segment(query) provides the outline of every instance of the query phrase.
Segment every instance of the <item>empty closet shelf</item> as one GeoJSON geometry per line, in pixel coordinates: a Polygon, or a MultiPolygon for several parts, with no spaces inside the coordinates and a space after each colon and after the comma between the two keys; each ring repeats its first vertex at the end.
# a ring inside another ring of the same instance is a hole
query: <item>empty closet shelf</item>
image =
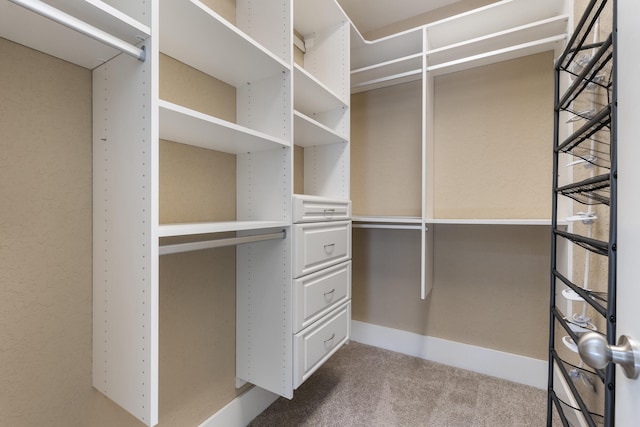
{"type": "Polygon", "coordinates": [[[577,55],[573,61],[565,71],[569,72],[574,78],[573,82],[569,88],[559,101],[558,106],[559,110],[571,110],[572,103],[579,98],[580,95],[586,92],[591,93],[598,87],[605,89],[609,98],[610,96],[609,92],[612,87],[612,74],[613,56],[612,35],[610,35],[606,41],[593,56],[586,52],[577,55]]]}
{"type": "Polygon", "coordinates": [[[594,253],[606,256],[608,256],[608,243],[598,240],[559,230],[554,230],[555,234],[560,236],[569,240],[573,243],[582,247],[594,253]]]}
{"type": "Polygon", "coordinates": [[[560,152],[567,153],[580,158],[588,162],[601,167],[610,168],[610,163],[611,155],[610,151],[611,127],[611,106],[607,105],[561,144],[557,149],[560,152]]]}
{"type": "Polygon", "coordinates": [[[558,193],[586,205],[593,205],[602,204],[609,205],[610,201],[610,174],[604,174],[599,176],[598,176],[564,186],[556,189],[558,193]]]}
{"type": "Polygon", "coordinates": [[[594,308],[600,315],[605,316],[607,315],[607,308],[600,303],[607,303],[607,294],[605,293],[584,289],[575,284],[559,272],[557,270],[553,270],[553,275],[582,298],[586,302],[594,308]]]}

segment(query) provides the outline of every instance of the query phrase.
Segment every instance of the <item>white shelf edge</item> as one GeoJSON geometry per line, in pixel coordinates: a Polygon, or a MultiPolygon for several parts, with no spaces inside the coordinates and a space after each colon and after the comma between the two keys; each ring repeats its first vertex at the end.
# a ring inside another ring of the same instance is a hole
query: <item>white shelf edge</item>
{"type": "Polygon", "coordinates": [[[339,134],[330,128],[308,116],[294,109],[294,144],[299,146],[306,147],[331,144],[334,143],[345,142],[349,140],[347,136],[339,134]],[[306,138],[299,138],[296,133],[296,121],[299,120],[303,121],[305,126],[309,129],[315,129],[314,131],[315,136],[314,141],[320,141],[323,139],[325,140],[321,142],[311,142],[309,143],[302,141],[306,138]]]}
{"type": "Polygon", "coordinates": [[[297,77],[299,80],[300,76],[296,76],[296,72],[302,74],[302,77],[315,86],[317,91],[324,93],[328,95],[335,100],[335,108],[347,107],[348,103],[339,96],[332,90],[317,78],[305,69],[298,64],[294,64],[294,84],[297,77]]]}
{"type": "Polygon", "coordinates": [[[362,216],[354,215],[352,218],[353,222],[362,222],[388,224],[411,224],[420,225],[423,223],[422,218],[418,217],[400,216],[362,216]]]}
{"type": "Polygon", "coordinates": [[[237,154],[252,151],[259,151],[274,148],[281,146],[286,147],[290,145],[288,141],[214,117],[164,100],[158,100],[161,118],[160,123],[160,138],[176,142],[229,153],[237,154]],[[167,114],[177,119],[192,123],[185,131],[173,130],[167,130],[169,119],[161,117],[167,114]],[[221,142],[212,142],[215,137],[214,129],[216,128],[225,133],[226,138],[221,142]],[[238,143],[229,135],[237,134],[241,138],[253,142],[238,143]],[[193,131],[198,126],[202,128],[206,128],[206,132],[195,135],[193,131]],[[182,136],[176,134],[184,132],[182,136]]]}
{"type": "Polygon", "coordinates": [[[373,70],[384,67],[401,63],[407,61],[407,62],[417,58],[421,58],[423,53],[417,53],[399,58],[398,58],[371,65],[353,70],[351,70],[351,75],[373,70]]]}
{"type": "MultiPolygon", "coordinates": [[[[485,22],[501,22],[505,19],[505,14],[510,15],[516,11],[521,14],[515,17],[521,20],[528,20],[531,16],[522,13],[543,11],[548,16],[553,13],[557,0],[536,0],[535,2],[528,0],[504,0],[474,9],[430,23],[423,25],[427,32],[435,33],[428,39],[432,40],[435,35],[437,39],[439,34],[448,33],[446,34],[457,33],[456,28],[451,28],[451,26],[459,26],[470,21],[485,20],[485,22]],[[487,20],[493,18],[492,21],[487,20]]],[[[493,31],[486,31],[486,34],[499,32],[495,30],[493,31]]],[[[539,20],[542,18],[531,18],[534,20],[539,20]]],[[[444,45],[445,46],[454,43],[449,43],[444,45]]],[[[474,26],[468,25],[471,29],[474,26]]]]}
{"type": "Polygon", "coordinates": [[[499,62],[541,52],[546,47],[566,39],[567,35],[563,34],[517,45],[480,54],[448,62],[427,67],[427,72],[432,72],[433,75],[437,75],[464,70],[492,63],[499,62]],[[496,61],[495,57],[503,57],[496,61]]]}
{"type": "MultiPolygon", "coordinates": [[[[560,15],[527,24],[490,34],[456,43],[438,48],[425,51],[427,56],[454,50],[461,47],[466,47],[481,42],[493,39],[497,39],[504,36],[513,35],[524,32],[528,30],[545,27],[545,25],[552,24],[563,21],[568,21],[569,17],[568,15],[560,15]]],[[[566,31],[562,34],[566,36],[566,31]]]]}
{"type": "Polygon", "coordinates": [[[421,79],[423,71],[422,69],[416,69],[392,75],[370,80],[352,85],[351,88],[351,92],[354,93],[386,87],[421,79]]]}
{"type": "Polygon", "coordinates": [[[162,0],[160,4],[160,25],[163,29],[160,33],[160,51],[201,71],[236,87],[249,82],[258,81],[281,72],[291,72],[289,64],[225,19],[199,0],[191,0],[179,2],[172,0],[162,0]],[[219,56],[233,59],[233,61],[222,61],[227,65],[220,67],[219,56]],[[217,55],[202,55],[206,51],[218,51],[217,55]]]}
{"type": "Polygon", "coordinates": [[[174,237],[201,234],[239,231],[260,230],[283,227],[290,227],[289,221],[280,221],[231,221],[209,222],[186,223],[166,224],[162,224],[158,226],[158,237],[174,237]]]}
{"type": "Polygon", "coordinates": [[[85,0],[83,1],[92,5],[97,9],[102,11],[118,20],[142,33],[148,38],[151,34],[151,30],[148,26],[143,24],[135,19],[126,14],[101,0],[85,0]]]}
{"type": "Polygon", "coordinates": [[[551,226],[551,219],[425,219],[425,223],[430,224],[440,224],[463,225],[512,225],[535,226],[551,226]]]}
{"type": "MultiPolygon", "coordinates": [[[[65,26],[14,3],[3,1],[0,5],[0,36],[7,39],[90,70],[92,70],[121,53],[121,51],[65,26]]],[[[149,38],[151,31],[147,26],[100,0],[69,1],[49,5],[56,9],[130,44],[135,45],[149,38]]]]}

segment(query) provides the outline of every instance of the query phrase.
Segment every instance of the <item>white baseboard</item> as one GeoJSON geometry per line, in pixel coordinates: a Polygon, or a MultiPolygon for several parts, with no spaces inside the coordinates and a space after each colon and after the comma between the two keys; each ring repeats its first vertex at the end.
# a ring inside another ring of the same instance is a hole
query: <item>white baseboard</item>
{"type": "Polygon", "coordinates": [[[202,423],[199,427],[245,427],[255,418],[259,415],[275,401],[280,396],[256,386],[254,386],[236,398],[202,423]]]}
{"type": "Polygon", "coordinates": [[[362,343],[440,363],[543,389],[547,390],[548,368],[547,361],[532,358],[433,337],[425,336],[401,330],[389,328],[357,321],[352,321],[351,330],[351,340],[362,343]]]}

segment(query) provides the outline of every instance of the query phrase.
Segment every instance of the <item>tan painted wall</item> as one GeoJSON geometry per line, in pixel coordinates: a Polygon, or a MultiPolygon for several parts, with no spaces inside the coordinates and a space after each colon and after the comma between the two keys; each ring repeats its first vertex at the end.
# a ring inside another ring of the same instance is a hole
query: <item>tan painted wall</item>
{"type": "Polygon", "coordinates": [[[382,215],[421,216],[421,94],[422,86],[420,80],[382,89],[354,94],[351,98],[351,191],[354,215],[382,215]]]}
{"type": "MultiPolygon", "coordinates": [[[[420,239],[417,231],[359,230],[354,231],[353,319],[541,359],[547,359],[549,234],[549,227],[471,226],[438,225],[429,234],[434,240],[434,288],[426,302],[419,299],[420,273],[420,239]]],[[[550,204],[553,89],[553,64],[551,52],[435,78],[434,217],[441,218],[550,218],[550,204]]],[[[354,215],[420,215],[420,82],[414,82],[352,96],[352,194],[354,215]]]]}
{"type": "Polygon", "coordinates": [[[405,230],[377,230],[355,229],[353,243],[353,300],[352,315],[355,320],[540,359],[547,358],[549,234],[549,228],[544,226],[483,226],[437,225],[429,234],[434,240],[434,288],[426,300],[420,300],[420,232],[405,230]]]}
{"type": "Polygon", "coordinates": [[[434,171],[434,218],[551,218],[551,191],[552,161],[551,150],[553,138],[553,53],[548,52],[441,76],[435,78],[434,171]]]}
{"type": "MultiPolygon", "coordinates": [[[[0,153],[0,197],[4,211],[0,217],[0,400],[0,425],[14,426],[45,425],[138,426],[143,425],[91,387],[92,201],[91,114],[91,72],[4,40],[0,39],[0,121],[3,134],[0,153]]],[[[238,395],[235,385],[235,249],[227,248],[161,258],[160,268],[160,426],[197,425],[238,395]]],[[[170,142],[161,142],[161,219],[167,222],[235,217],[235,157],[170,142]],[[194,209],[183,209],[189,203],[194,209]]],[[[165,99],[235,120],[235,91],[163,56],[161,65],[161,92],[165,99]]]]}

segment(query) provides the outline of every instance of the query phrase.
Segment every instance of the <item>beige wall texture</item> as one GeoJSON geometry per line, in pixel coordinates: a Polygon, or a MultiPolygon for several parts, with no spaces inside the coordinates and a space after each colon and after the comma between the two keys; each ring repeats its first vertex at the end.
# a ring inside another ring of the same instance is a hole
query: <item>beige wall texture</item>
{"type": "MultiPolygon", "coordinates": [[[[420,236],[412,231],[354,230],[353,319],[541,359],[547,358],[549,238],[549,227],[437,225],[427,234],[434,242],[434,289],[425,302],[419,299],[420,273],[420,236]]],[[[553,104],[553,55],[549,52],[442,76],[435,78],[433,205],[436,218],[549,218],[551,213],[550,199],[553,104]]],[[[352,194],[354,215],[420,215],[420,81],[352,95],[352,194]]]]}
{"type": "MultiPolygon", "coordinates": [[[[0,130],[0,197],[3,206],[0,222],[0,426],[138,426],[142,424],[91,387],[92,285],[92,225],[91,72],[0,38],[0,130]]],[[[186,426],[199,424],[239,394],[235,387],[235,249],[225,248],[160,258],[160,426],[186,426]]],[[[235,217],[235,157],[165,141],[161,143],[161,218],[167,222],[235,217]],[[195,208],[183,209],[189,203],[195,208]]],[[[233,120],[235,116],[235,91],[165,56],[161,62],[162,95],[165,99],[233,120]]]]}
{"type": "Polygon", "coordinates": [[[553,138],[553,51],[441,76],[435,78],[434,165],[434,196],[433,205],[435,218],[549,218],[551,214],[551,191],[552,161],[551,150],[553,138]]]}
{"type": "Polygon", "coordinates": [[[355,229],[353,243],[353,293],[352,316],[355,320],[544,360],[547,356],[548,306],[549,226],[508,226],[436,225],[427,235],[434,240],[434,287],[426,300],[420,300],[420,232],[408,230],[379,230],[355,229]]]}
{"type": "Polygon", "coordinates": [[[351,191],[354,215],[382,215],[421,216],[421,165],[422,161],[421,146],[422,127],[421,122],[422,98],[421,93],[422,85],[420,81],[355,94],[351,98],[351,191]]]}

